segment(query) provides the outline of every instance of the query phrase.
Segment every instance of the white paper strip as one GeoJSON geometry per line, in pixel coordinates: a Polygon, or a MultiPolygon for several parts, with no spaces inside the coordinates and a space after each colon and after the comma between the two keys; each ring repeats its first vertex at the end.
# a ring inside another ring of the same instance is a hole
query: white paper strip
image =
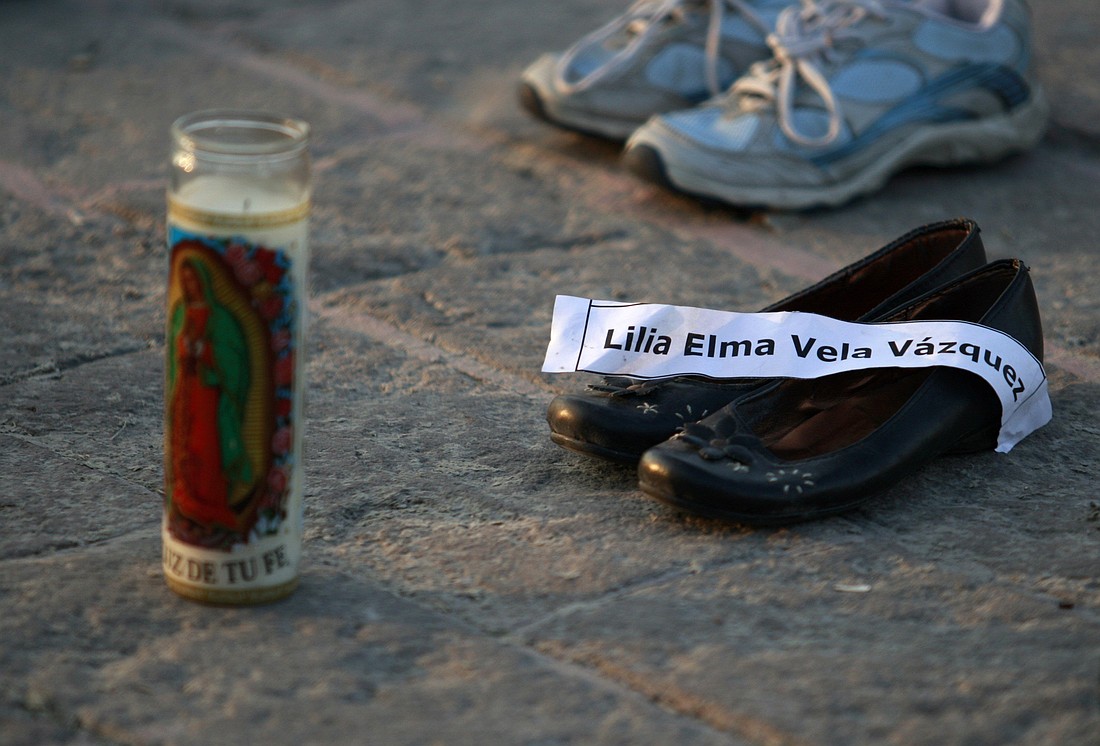
{"type": "Polygon", "coordinates": [[[543,372],[585,372],[650,379],[694,374],[713,378],[772,377],[815,378],[846,371],[890,367],[917,368],[944,366],[970,371],[982,377],[995,391],[1003,407],[997,451],[1008,452],[1015,444],[1050,420],[1051,410],[1044,367],[1022,344],[1003,332],[970,322],[946,321],[852,323],[814,314],[793,312],[741,313],[657,304],[634,304],[560,296],[556,297],[550,341],[543,367],[543,372]]]}

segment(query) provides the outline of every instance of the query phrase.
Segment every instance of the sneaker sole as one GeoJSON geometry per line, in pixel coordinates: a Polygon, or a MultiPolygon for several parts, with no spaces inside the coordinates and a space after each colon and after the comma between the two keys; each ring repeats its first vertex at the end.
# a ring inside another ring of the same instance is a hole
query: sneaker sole
{"type": "Polygon", "coordinates": [[[838,206],[862,195],[878,190],[896,173],[913,166],[955,166],[992,162],[1032,147],[1041,139],[1050,109],[1042,92],[1037,87],[1031,101],[1011,113],[974,122],[926,126],[914,131],[902,142],[887,149],[866,168],[839,182],[819,187],[767,187],[743,185],[722,181],[709,174],[671,162],[661,155],[660,136],[650,137],[643,131],[628,144],[623,160],[629,169],[641,177],[670,189],[694,196],[715,199],[741,207],[759,207],[794,210],[838,206]]]}
{"type": "Polygon", "coordinates": [[[539,93],[537,87],[528,82],[520,82],[517,93],[521,107],[537,119],[566,130],[589,136],[620,142],[625,141],[643,122],[632,120],[615,120],[606,116],[597,116],[574,110],[556,107],[539,93]]]}

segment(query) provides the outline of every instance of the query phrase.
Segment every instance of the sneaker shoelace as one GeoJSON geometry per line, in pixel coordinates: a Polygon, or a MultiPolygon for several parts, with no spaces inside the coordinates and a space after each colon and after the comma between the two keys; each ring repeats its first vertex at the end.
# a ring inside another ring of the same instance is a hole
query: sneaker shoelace
{"type": "Polygon", "coordinates": [[[739,13],[766,38],[770,31],[768,24],[743,0],[639,0],[624,13],[607,24],[584,37],[563,53],[558,61],[555,78],[557,87],[563,94],[576,93],[590,88],[627,64],[661,29],[663,24],[683,22],[686,12],[710,5],[709,18],[704,50],[706,63],[705,72],[708,89],[712,96],[723,93],[718,75],[722,22],[727,10],[739,13]],[[567,78],[571,65],[583,50],[599,45],[624,32],[630,40],[603,63],[577,80],[570,82],[567,78]]]}
{"type": "Polygon", "coordinates": [[[759,98],[763,104],[775,104],[780,129],[793,142],[810,147],[827,145],[839,137],[842,119],[841,108],[820,65],[835,58],[838,46],[847,40],[858,38],[853,28],[866,18],[886,19],[886,11],[878,0],[803,0],[803,5],[786,8],[778,18],[775,31],[766,38],[774,54],[772,60],[755,63],[745,75],[733,84],[729,92],[733,98],[743,95],[759,98]],[[822,100],[828,119],[828,127],[824,135],[816,137],[800,132],[794,122],[794,100],[800,82],[809,87],[822,100]]]}

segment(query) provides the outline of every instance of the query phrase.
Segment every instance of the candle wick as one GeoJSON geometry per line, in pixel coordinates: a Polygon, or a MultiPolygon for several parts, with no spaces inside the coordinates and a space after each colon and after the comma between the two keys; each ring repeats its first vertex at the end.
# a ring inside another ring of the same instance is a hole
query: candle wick
{"type": "Polygon", "coordinates": [[[250,211],[251,205],[251,198],[244,198],[243,208],[244,212],[250,211]]]}

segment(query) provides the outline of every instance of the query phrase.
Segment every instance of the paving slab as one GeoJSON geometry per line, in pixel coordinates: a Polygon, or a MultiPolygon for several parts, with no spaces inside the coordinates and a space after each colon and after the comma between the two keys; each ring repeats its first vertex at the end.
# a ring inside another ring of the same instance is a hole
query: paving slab
{"type": "Polygon", "coordinates": [[[0,744],[346,743],[413,744],[1089,744],[1100,730],[1100,444],[1100,312],[1095,285],[1100,163],[1098,14],[1091,0],[1034,0],[1036,63],[1054,107],[1050,131],[1036,150],[984,168],[910,170],[877,194],[831,211],[748,213],[670,195],[627,174],[614,145],[558,131],[528,117],[514,102],[516,76],[540,52],[562,48],[626,6],[615,0],[568,0],[562,3],[212,0],[7,0],[0,16],[0,332],[0,564],[0,744]],[[582,458],[550,444],[543,413],[554,393],[582,389],[590,378],[540,373],[555,293],[752,311],[792,292],[921,224],[959,215],[977,219],[991,257],[1021,257],[1031,266],[1043,315],[1054,420],[1011,451],[941,459],[864,508],[831,520],[767,530],[687,517],[643,497],[632,469],[582,458]],[[167,126],[183,112],[218,106],[255,106],[305,116],[315,128],[304,584],[289,600],[259,608],[206,608],[173,596],[159,569],[165,255],[163,222],[167,126]]]}

